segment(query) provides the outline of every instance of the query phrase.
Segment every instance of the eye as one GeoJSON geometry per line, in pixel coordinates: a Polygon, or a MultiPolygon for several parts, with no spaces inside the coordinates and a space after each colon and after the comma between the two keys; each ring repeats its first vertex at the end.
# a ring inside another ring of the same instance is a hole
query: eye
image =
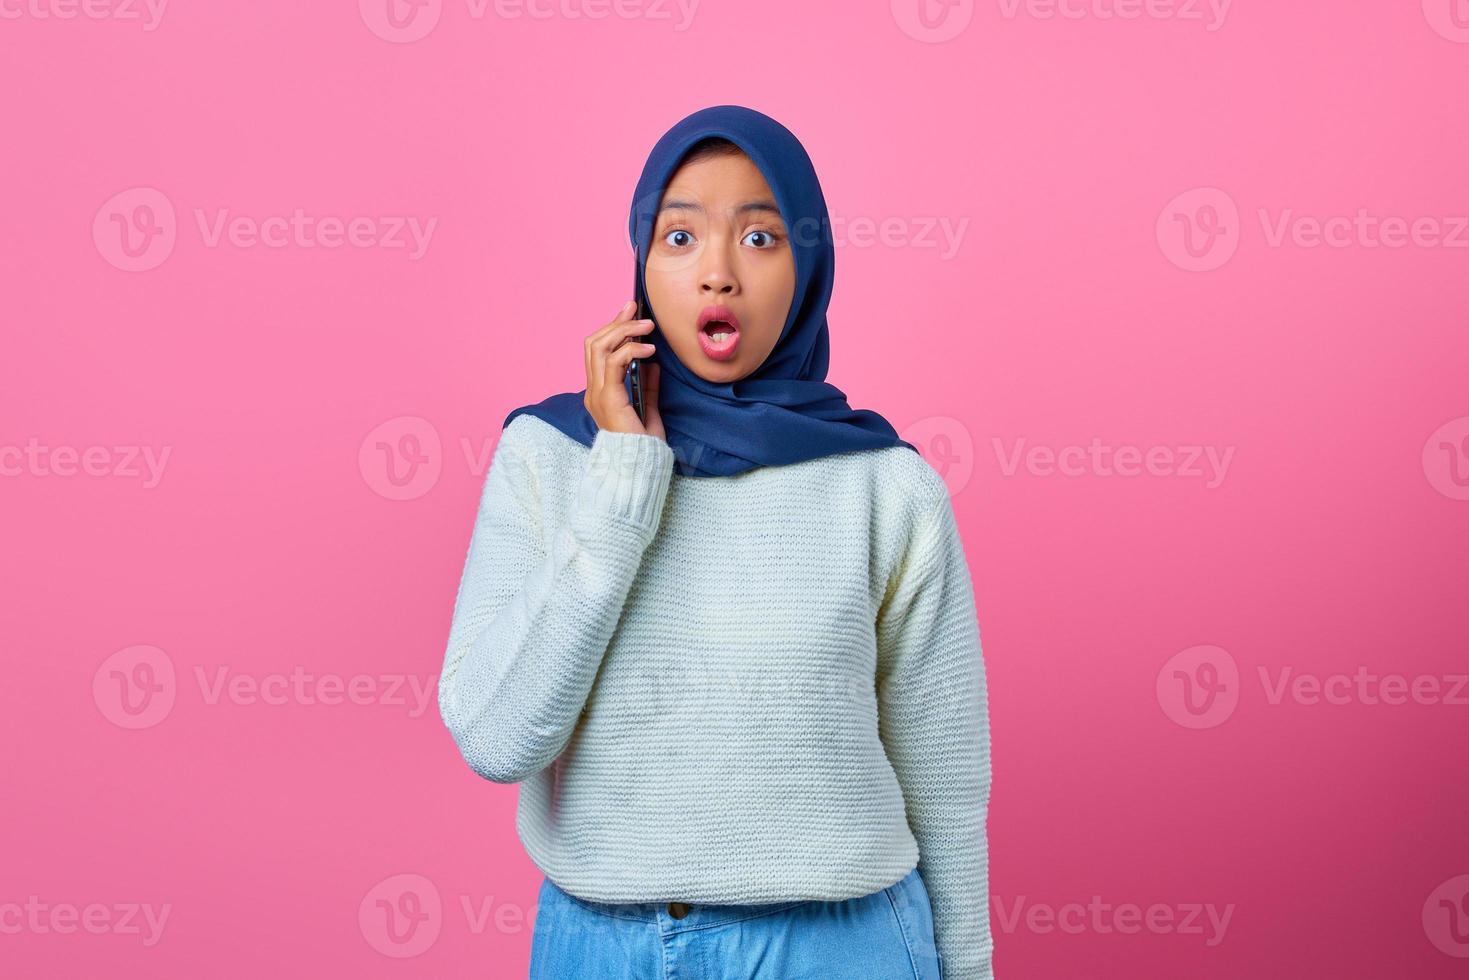
{"type": "Polygon", "coordinates": [[[692,236],[687,230],[681,229],[674,229],[665,233],[664,241],[676,248],[683,247],[690,243],[686,241],[676,242],[669,241],[669,238],[676,235],[683,235],[692,240],[692,236]]]}
{"type": "Polygon", "coordinates": [[[754,236],[761,236],[764,240],[764,244],[755,244],[755,248],[763,250],[774,247],[780,241],[780,236],[768,231],[760,230],[756,230],[749,233],[745,236],[747,240],[754,236]]]}

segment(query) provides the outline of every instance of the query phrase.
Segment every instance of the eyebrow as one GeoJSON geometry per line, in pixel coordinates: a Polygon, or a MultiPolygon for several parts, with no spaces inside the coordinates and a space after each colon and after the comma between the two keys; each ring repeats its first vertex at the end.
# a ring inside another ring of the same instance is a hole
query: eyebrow
{"type": "MultiPolygon", "coordinates": [[[[735,214],[744,214],[750,212],[760,212],[772,214],[780,218],[780,212],[776,205],[768,201],[749,201],[736,206],[735,214]]],[[[681,200],[671,200],[664,203],[659,213],[670,210],[691,211],[703,213],[705,209],[696,202],[681,200]]]]}

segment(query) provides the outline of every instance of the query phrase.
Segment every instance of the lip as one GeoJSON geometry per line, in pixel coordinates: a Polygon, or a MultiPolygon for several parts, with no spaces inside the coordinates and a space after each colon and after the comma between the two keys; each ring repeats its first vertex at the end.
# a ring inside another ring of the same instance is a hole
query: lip
{"type": "Polygon", "coordinates": [[[731,309],[722,305],[711,305],[703,309],[699,314],[697,336],[701,348],[706,355],[715,360],[728,360],[734,356],[738,348],[741,335],[741,328],[737,317],[731,309]],[[733,328],[733,334],[722,344],[716,344],[703,328],[711,321],[723,321],[733,328]]]}

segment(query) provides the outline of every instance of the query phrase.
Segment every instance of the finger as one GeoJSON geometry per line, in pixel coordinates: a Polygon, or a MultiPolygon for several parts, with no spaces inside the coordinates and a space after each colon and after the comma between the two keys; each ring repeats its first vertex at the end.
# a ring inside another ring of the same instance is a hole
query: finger
{"type": "Polygon", "coordinates": [[[592,368],[592,349],[594,345],[611,331],[619,324],[630,322],[636,311],[636,304],[635,300],[628,300],[611,321],[590,334],[584,339],[584,347],[586,351],[586,369],[590,372],[592,368]]]}
{"type": "Polygon", "coordinates": [[[661,365],[655,362],[649,361],[642,367],[643,377],[643,394],[645,423],[657,423],[662,421],[658,406],[658,399],[660,384],[661,365]]]}
{"type": "Polygon", "coordinates": [[[621,346],[607,354],[606,362],[608,370],[602,373],[605,378],[621,378],[634,358],[648,358],[654,351],[654,345],[635,340],[629,340],[621,346]],[[616,375],[612,374],[612,368],[621,368],[616,375]]]}
{"type": "Polygon", "coordinates": [[[633,321],[627,320],[636,312],[636,304],[634,300],[628,300],[622,307],[611,322],[586,337],[584,343],[584,370],[587,377],[587,392],[589,397],[596,397],[600,390],[603,373],[597,369],[597,365],[609,347],[606,341],[617,325],[633,321]]]}
{"type": "Polygon", "coordinates": [[[622,347],[606,356],[604,370],[600,373],[603,385],[621,385],[629,364],[635,357],[646,356],[652,353],[652,345],[630,341],[622,347]]]}
{"type": "Polygon", "coordinates": [[[613,349],[626,344],[640,342],[646,342],[650,340],[654,325],[652,320],[633,320],[622,324],[617,332],[613,334],[610,340],[613,349]]]}
{"type": "Polygon", "coordinates": [[[620,324],[632,321],[636,314],[636,300],[628,300],[619,310],[609,323],[605,324],[594,336],[608,331],[620,324]]]}
{"type": "Polygon", "coordinates": [[[630,320],[611,324],[591,337],[589,344],[594,363],[600,358],[619,348],[628,340],[652,331],[652,320],[630,320]]]}

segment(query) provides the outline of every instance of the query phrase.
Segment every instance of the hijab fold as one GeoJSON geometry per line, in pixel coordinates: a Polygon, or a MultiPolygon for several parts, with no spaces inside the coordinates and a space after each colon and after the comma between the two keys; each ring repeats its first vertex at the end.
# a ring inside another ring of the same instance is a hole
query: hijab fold
{"type": "MultiPolygon", "coordinates": [[[[644,269],[663,192],[690,147],[709,136],[723,137],[737,144],[759,168],[775,195],[793,253],[796,272],[795,294],[779,339],[763,363],[745,378],[726,383],[708,382],[686,367],[672,351],[657,323],[648,339],[657,347],[652,359],[662,366],[658,407],[676,462],[675,471],[686,476],[730,476],[762,466],[778,466],[843,452],[902,445],[914,450],[878,412],[850,407],[843,391],[825,381],[829,362],[829,334],[826,316],[834,278],[834,252],[828,209],[812,162],[798,139],[779,122],[753,109],[733,104],[701,108],[671,127],[653,147],[636,188],[629,216],[629,234],[637,260],[637,289],[645,297],[644,269]]],[[[504,426],[521,413],[534,414],[587,447],[593,443],[599,427],[584,406],[585,388],[514,409],[504,420],[504,426]]]]}

